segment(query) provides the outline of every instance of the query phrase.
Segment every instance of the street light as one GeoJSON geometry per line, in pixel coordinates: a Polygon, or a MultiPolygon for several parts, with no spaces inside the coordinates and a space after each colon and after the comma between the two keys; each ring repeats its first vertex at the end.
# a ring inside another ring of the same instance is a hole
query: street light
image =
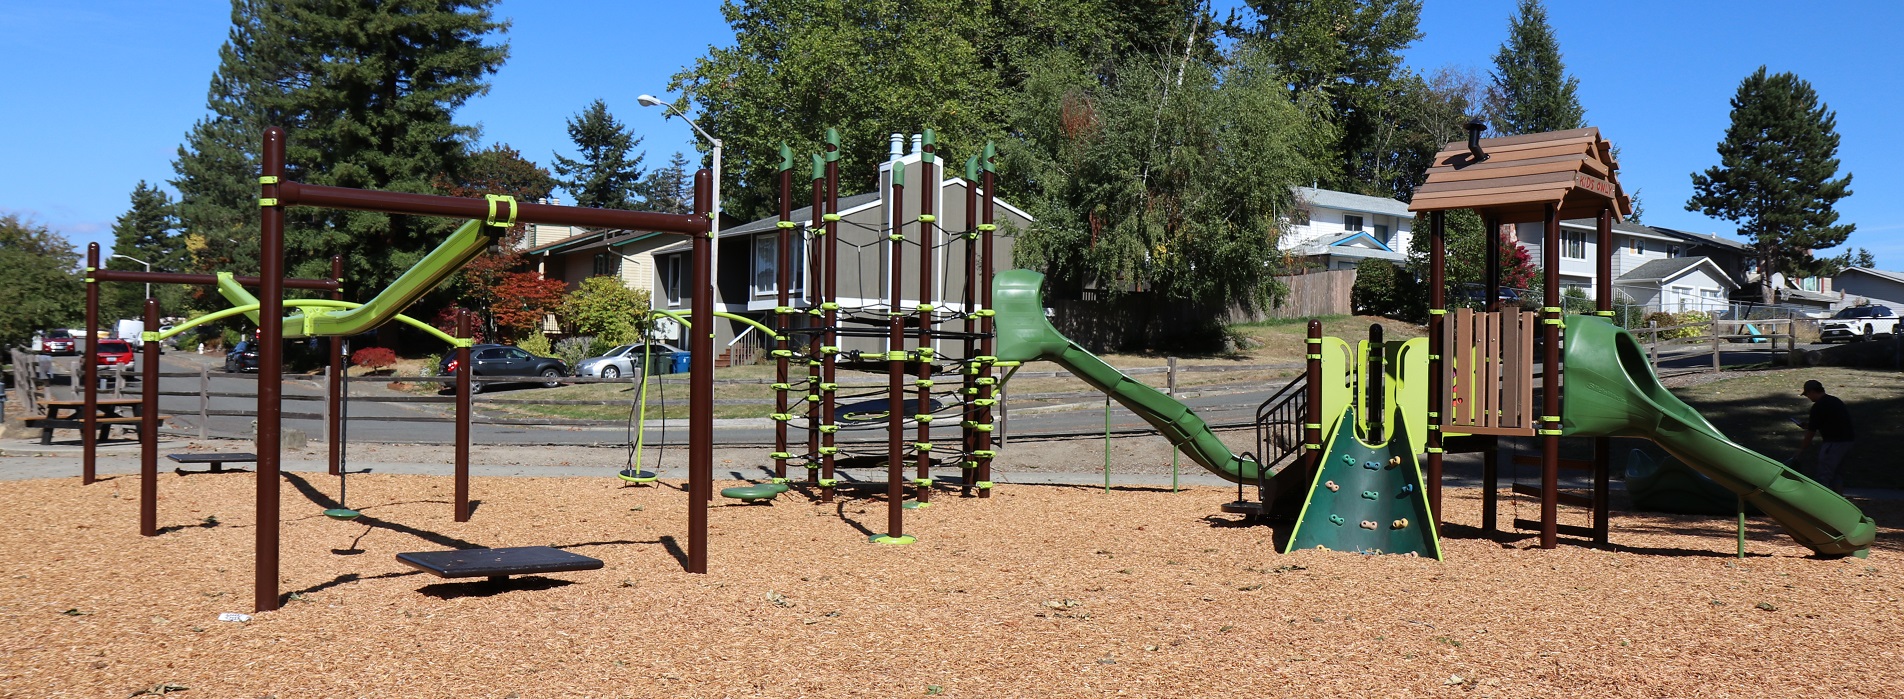
{"type": "MultiPolygon", "coordinates": [[[[119,254],[112,254],[110,258],[121,258],[138,263],[144,266],[147,273],[151,273],[151,267],[150,263],[144,261],[127,255],[119,254]]],[[[150,300],[150,282],[145,283],[145,298],[150,300]]]]}
{"type": "Polygon", "coordinates": [[[682,117],[694,131],[711,144],[712,166],[712,177],[713,215],[710,232],[717,240],[720,227],[720,215],[722,210],[721,189],[722,154],[723,141],[708,133],[672,105],[650,94],[642,94],[637,97],[638,102],[645,107],[662,106],[668,112],[682,117]]]}

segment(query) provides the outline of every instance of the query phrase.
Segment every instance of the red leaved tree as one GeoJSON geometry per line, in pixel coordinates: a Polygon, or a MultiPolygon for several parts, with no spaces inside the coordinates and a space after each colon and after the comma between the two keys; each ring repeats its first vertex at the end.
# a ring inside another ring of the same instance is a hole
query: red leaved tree
{"type": "Polygon", "coordinates": [[[1534,264],[1528,251],[1512,233],[1501,233],[1499,242],[1501,249],[1501,284],[1506,287],[1523,290],[1532,289],[1540,271],[1534,264]]]}
{"type": "Polygon", "coordinates": [[[559,306],[568,286],[563,281],[546,279],[536,272],[525,271],[502,274],[493,288],[495,296],[490,302],[490,317],[499,333],[517,339],[528,333],[538,332],[546,315],[554,312],[559,306]]]}
{"type": "MultiPolygon", "coordinates": [[[[479,256],[464,266],[458,279],[458,302],[479,314],[477,337],[509,336],[517,339],[521,333],[539,327],[544,314],[555,309],[565,286],[560,282],[552,282],[531,271],[519,248],[527,226],[519,224],[511,229],[491,252],[479,256]]],[[[548,171],[506,145],[499,144],[472,154],[460,179],[438,178],[436,188],[451,196],[478,197],[490,194],[509,195],[521,202],[532,202],[550,195],[555,183],[548,171]]],[[[436,325],[447,330],[454,328],[454,317],[439,315],[436,325]]]]}

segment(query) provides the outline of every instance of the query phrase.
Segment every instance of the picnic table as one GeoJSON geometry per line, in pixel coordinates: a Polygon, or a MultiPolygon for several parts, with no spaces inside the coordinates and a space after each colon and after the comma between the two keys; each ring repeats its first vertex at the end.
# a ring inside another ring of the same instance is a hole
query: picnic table
{"type": "MultiPolygon", "coordinates": [[[[40,402],[47,412],[43,417],[29,418],[24,421],[27,427],[42,429],[42,445],[50,445],[54,429],[85,429],[85,400],[53,400],[40,402]]],[[[111,426],[128,426],[138,431],[142,422],[142,400],[134,398],[102,398],[95,401],[97,416],[95,423],[99,427],[98,441],[108,440],[111,426]],[[121,414],[123,408],[127,414],[121,414]]],[[[171,416],[160,415],[158,420],[163,421],[171,416]]]]}

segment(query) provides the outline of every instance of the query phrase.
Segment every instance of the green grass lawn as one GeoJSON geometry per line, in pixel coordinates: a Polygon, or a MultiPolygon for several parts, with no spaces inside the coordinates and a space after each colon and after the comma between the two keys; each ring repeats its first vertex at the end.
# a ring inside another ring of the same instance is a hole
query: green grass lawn
{"type": "MultiPolygon", "coordinates": [[[[1904,488],[1904,448],[1893,442],[1904,422],[1904,377],[1894,371],[1845,368],[1796,368],[1734,372],[1727,378],[1672,391],[1737,443],[1776,459],[1786,459],[1795,454],[1804,434],[1788,418],[1804,419],[1812,404],[1798,393],[1806,379],[1817,379],[1826,386],[1828,392],[1844,400],[1852,413],[1858,440],[1843,469],[1847,486],[1904,488]]],[[[1800,463],[1801,471],[1815,455],[1816,444],[1800,463]]]]}

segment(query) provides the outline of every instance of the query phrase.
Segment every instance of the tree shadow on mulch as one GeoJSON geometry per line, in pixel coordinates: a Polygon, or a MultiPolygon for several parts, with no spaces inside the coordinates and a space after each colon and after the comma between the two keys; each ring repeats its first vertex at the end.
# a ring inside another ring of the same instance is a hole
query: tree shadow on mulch
{"type": "MultiPolygon", "coordinates": [[[[350,521],[354,523],[408,535],[451,549],[465,549],[486,548],[482,545],[435,532],[418,528],[404,524],[386,521],[367,514],[363,514],[350,521]]],[[[283,473],[283,478],[320,509],[340,509],[343,505],[317,489],[307,480],[295,473],[283,473]]],[[[442,501],[414,501],[418,502],[444,502],[442,501]]]]}
{"type": "Polygon", "coordinates": [[[340,574],[331,580],[298,590],[285,593],[280,598],[281,603],[292,601],[293,596],[301,596],[321,591],[342,585],[366,580],[389,579],[419,575],[422,571],[404,571],[365,576],[355,573],[340,574]]]}

